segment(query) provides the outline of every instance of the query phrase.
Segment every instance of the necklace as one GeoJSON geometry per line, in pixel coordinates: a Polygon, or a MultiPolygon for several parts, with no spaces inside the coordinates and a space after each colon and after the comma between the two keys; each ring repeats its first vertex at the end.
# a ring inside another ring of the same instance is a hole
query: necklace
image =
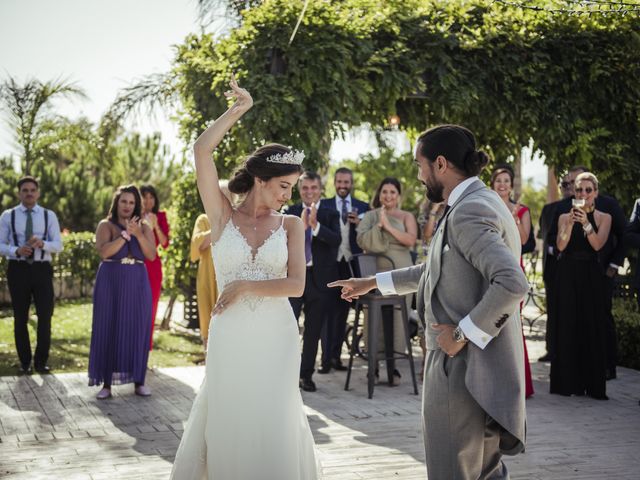
{"type": "Polygon", "coordinates": [[[595,209],[595,205],[590,205],[592,206],[585,206],[583,209],[585,213],[592,213],[595,209]]]}

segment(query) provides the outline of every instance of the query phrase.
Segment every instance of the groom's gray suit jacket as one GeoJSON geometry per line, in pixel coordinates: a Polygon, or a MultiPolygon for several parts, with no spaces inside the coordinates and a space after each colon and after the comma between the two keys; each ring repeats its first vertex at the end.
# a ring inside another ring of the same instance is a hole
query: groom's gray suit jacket
{"type": "Polygon", "coordinates": [[[469,391],[482,408],[508,432],[502,435],[500,448],[503,453],[516,454],[524,449],[525,437],[524,356],[519,304],[528,289],[528,284],[520,265],[521,244],[516,225],[511,214],[502,200],[479,180],[469,185],[443,218],[432,240],[427,263],[393,272],[392,278],[395,289],[400,295],[418,291],[418,311],[425,326],[428,350],[438,349],[436,338],[439,332],[430,327],[430,323],[457,324],[468,314],[474,325],[493,338],[484,350],[469,341],[465,357],[467,364],[465,383],[469,391]]]}

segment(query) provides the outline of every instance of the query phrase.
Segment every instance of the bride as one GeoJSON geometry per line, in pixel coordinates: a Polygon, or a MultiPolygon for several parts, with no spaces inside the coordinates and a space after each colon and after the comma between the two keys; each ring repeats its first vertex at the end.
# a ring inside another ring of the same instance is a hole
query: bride
{"type": "Polygon", "coordinates": [[[311,431],[305,414],[298,386],[300,358],[298,328],[288,298],[302,296],[305,280],[304,231],[299,217],[278,214],[278,210],[291,198],[292,189],[302,171],[303,154],[278,144],[264,145],[250,155],[228,184],[230,192],[246,195],[237,208],[231,205],[219,188],[217,171],[212,159],[212,153],[228,131],[253,105],[252,97],[232,76],[226,97],[235,98],[235,103],[198,138],[194,146],[198,190],[211,224],[212,250],[220,296],[214,308],[209,335],[205,378],[193,405],[174,463],[171,478],[178,480],[277,480],[305,480],[319,478],[311,431]]]}

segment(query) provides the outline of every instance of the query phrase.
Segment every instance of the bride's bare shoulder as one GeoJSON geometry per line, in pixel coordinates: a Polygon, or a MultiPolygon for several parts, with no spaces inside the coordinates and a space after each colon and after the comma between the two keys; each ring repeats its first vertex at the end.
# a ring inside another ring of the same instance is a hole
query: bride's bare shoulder
{"type": "Polygon", "coordinates": [[[300,217],[293,215],[283,214],[283,226],[287,232],[297,231],[298,230],[302,231],[303,227],[302,221],[300,217]]]}

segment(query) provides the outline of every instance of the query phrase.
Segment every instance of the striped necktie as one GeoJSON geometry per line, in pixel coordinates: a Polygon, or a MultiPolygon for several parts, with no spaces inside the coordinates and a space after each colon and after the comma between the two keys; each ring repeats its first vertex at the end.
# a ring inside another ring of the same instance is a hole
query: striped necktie
{"type": "MultiPolygon", "coordinates": [[[[26,220],[25,235],[25,243],[29,242],[29,241],[33,235],[33,216],[32,218],[33,208],[27,208],[26,215],[27,216],[26,220]]],[[[27,262],[32,264],[34,256],[34,252],[32,251],[31,255],[28,257],[27,262]]]]}
{"type": "Polygon", "coordinates": [[[342,199],[341,218],[343,224],[347,224],[349,210],[348,207],[348,200],[349,199],[346,198],[342,199]]]}
{"type": "MultiPolygon", "coordinates": [[[[312,258],[312,252],[311,248],[312,238],[312,230],[310,226],[305,230],[305,260],[308,265],[312,258]]],[[[306,207],[307,219],[310,214],[310,208],[306,207]]]]}

